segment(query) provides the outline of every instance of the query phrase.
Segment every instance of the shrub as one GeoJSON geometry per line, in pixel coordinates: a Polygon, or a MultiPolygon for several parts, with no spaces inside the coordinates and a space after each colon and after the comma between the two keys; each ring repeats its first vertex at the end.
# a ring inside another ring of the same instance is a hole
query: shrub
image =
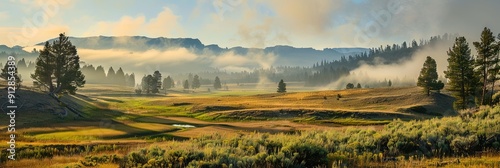
{"type": "Polygon", "coordinates": [[[293,144],[289,146],[282,148],[282,152],[291,160],[294,165],[299,165],[307,167],[325,166],[328,162],[327,157],[328,152],[323,147],[311,144],[304,144],[300,143],[302,144],[293,144]]]}

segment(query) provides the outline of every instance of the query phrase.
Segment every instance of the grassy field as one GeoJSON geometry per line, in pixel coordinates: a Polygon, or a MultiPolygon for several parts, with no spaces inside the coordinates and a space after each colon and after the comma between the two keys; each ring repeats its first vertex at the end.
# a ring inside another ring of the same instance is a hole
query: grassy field
{"type": "MultiPolygon", "coordinates": [[[[257,133],[278,134],[293,134],[312,131],[343,132],[352,129],[382,130],[385,125],[398,118],[404,121],[415,120],[425,120],[431,118],[457,115],[451,108],[452,98],[444,94],[424,95],[420,88],[413,87],[317,91],[312,88],[305,88],[299,83],[291,83],[287,93],[275,93],[274,85],[264,86],[256,86],[255,84],[231,85],[228,91],[209,91],[205,89],[186,91],[179,89],[172,89],[163,94],[151,95],[137,95],[133,93],[133,88],[109,85],[96,85],[88,84],[75,95],[64,95],[63,99],[68,105],[81,111],[84,117],[79,117],[71,112],[62,118],[63,111],[55,101],[47,95],[35,89],[26,88],[19,92],[19,101],[23,104],[16,117],[17,148],[21,154],[19,160],[2,163],[5,167],[21,167],[39,162],[40,167],[61,167],[92,164],[83,163],[87,156],[108,155],[124,156],[143,147],[158,146],[170,146],[190,139],[211,136],[215,134],[231,137],[257,133]],[[53,153],[52,160],[42,157],[43,153],[53,153]],[[72,154],[68,157],[63,157],[62,154],[72,154]]],[[[117,163],[103,161],[98,167],[118,167],[117,163]]],[[[0,119],[1,128],[5,130],[8,122],[4,114],[0,119]]],[[[4,130],[0,135],[1,141],[8,141],[8,134],[4,130]]],[[[2,92],[0,98],[1,103],[6,101],[6,95],[2,92]]],[[[7,148],[7,144],[1,143],[0,148],[7,148]]],[[[476,162],[473,158],[469,162],[476,162]]]]}

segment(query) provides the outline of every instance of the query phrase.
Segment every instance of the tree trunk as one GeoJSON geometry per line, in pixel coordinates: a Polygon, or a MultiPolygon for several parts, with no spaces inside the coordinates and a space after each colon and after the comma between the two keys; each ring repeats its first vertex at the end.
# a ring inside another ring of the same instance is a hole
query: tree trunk
{"type": "Polygon", "coordinates": [[[483,70],[483,83],[482,92],[481,105],[484,105],[485,103],[485,99],[487,87],[487,77],[486,66],[483,70]]]}
{"type": "Polygon", "coordinates": [[[493,97],[495,82],[496,81],[494,78],[493,80],[491,88],[490,101],[489,105],[490,103],[490,107],[491,106],[493,102],[492,99],[493,101],[493,97]]]}

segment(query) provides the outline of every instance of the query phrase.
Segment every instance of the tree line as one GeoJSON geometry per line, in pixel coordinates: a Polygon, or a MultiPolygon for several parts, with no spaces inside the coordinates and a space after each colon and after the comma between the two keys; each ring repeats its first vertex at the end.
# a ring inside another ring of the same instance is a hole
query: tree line
{"type": "MultiPolygon", "coordinates": [[[[472,43],[477,52],[475,56],[471,56],[471,50],[465,37],[456,37],[454,42],[447,52],[448,58],[448,63],[447,70],[444,72],[447,79],[446,89],[452,93],[452,96],[456,98],[454,105],[454,109],[465,109],[477,106],[486,105],[494,105],[493,97],[495,90],[495,84],[500,75],[499,55],[500,47],[500,34],[495,37],[490,29],[485,27],[480,36],[480,41],[472,43]]],[[[437,80],[438,76],[436,70],[436,61],[429,56],[426,60],[419,76],[417,85],[423,87],[429,95],[429,90],[442,90],[444,83],[437,80]]]]}
{"type": "Polygon", "coordinates": [[[106,74],[105,71],[103,67],[101,66],[94,67],[94,66],[90,64],[91,65],[84,65],[81,69],[82,73],[86,76],[87,83],[100,84],[112,84],[124,86],[134,87],[135,85],[135,75],[134,73],[128,74],[129,73],[124,73],[123,69],[120,67],[115,73],[115,71],[112,66],[108,70],[106,74]]]}
{"type": "MultiPolygon", "coordinates": [[[[158,70],[151,74],[144,75],[141,81],[141,84],[136,86],[137,87],[135,91],[138,94],[146,93],[147,94],[153,94],[160,93],[161,90],[166,91],[170,89],[175,88],[176,84],[175,80],[170,76],[165,77],[167,78],[162,78],[162,74],[158,70]]],[[[201,87],[202,83],[201,84],[202,78],[196,74],[194,75],[190,73],[188,76],[188,79],[186,79],[182,82],[182,86],[184,90],[197,89],[201,87]]],[[[213,87],[214,89],[218,90],[222,88],[221,80],[217,75],[214,80],[213,87]]]]}
{"type": "MultiPolygon", "coordinates": [[[[428,40],[420,40],[420,43],[414,40],[408,45],[406,41],[401,44],[395,44],[371,48],[366,52],[347,56],[343,56],[338,60],[329,61],[323,60],[314,64],[311,69],[311,74],[307,76],[306,85],[309,86],[321,86],[329,84],[332,82],[336,81],[342,77],[353,75],[351,71],[359,67],[361,63],[369,65],[398,63],[398,61],[409,60],[419,49],[436,46],[438,44],[446,44],[452,42],[454,37],[458,36],[457,34],[453,35],[446,33],[443,35],[433,36],[428,40]]],[[[365,85],[372,85],[372,87],[382,87],[387,86],[387,81],[384,82],[380,81],[373,83],[365,83],[365,85]]],[[[407,83],[406,81],[401,81],[398,79],[393,79],[393,85],[398,85],[398,82],[407,83]]]]}

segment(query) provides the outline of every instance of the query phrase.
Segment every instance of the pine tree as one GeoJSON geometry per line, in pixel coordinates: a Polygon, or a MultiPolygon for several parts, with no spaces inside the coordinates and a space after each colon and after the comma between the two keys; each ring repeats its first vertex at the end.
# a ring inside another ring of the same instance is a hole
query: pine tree
{"type": "Polygon", "coordinates": [[[361,84],[359,82],[356,87],[357,88],[359,89],[362,88],[361,84]]]}
{"type": "Polygon", "coordinates": [[[185,80],[183,84],[183,88],[185,89],[189,89],[189,81],[187,80],[185,80]]]}
{"type": "Polygon", "coordinates": [[[1,71],[0,75],[0,79],[1,78],[7,81],[11,81],[13,80],[15,81],[15,85],[16,89],[19,89],[21,85],[22,80],[20,75],[18,73],[18,68],[14,65],[12,65],[12,63],[16,63],[13,61],[9,66],[9,62],[7,62],[1,71]]]}
{"type": "Polygon", "coordinates": [[[438,81],[437,65],[435,60],[431,57],[427,56],[426,60],[424,63],[419,75],[418,79],[417,86],[423,87],[427,94],[428,95],[430,95],[430,90],[441,90],[444,86],[444,84],[440,81],[438,81]]]}
{"type": "Polygon", "coordinates": [[[108,70],[107,77],[107,83],[110,84],[114,84],[115,82],[115,78],[116,74],[113,68],[114,67],[110,67],[108,70]]]}
{"type": "Polygon", "coordinates": [[[214,82],[214,88],[217,90],[222,88],[221,82],[218,76],[216,76],[214,82]]]}
{"type": "Polygon", "coordinates": [[[22,59],[18,61],[17,66],[18,69],[26,69],[27,67],[27,66],[26,62],[24,58],[22,58],[22,59]]]}
{"type": "Polygon", "coordinates": [[[126,86],[125,77],[124,73],[121,67],[116,71],[114,82],[115,84],[123,86],[126,86]]]}
{"type": "Polygon", "coordinates": [[[283,79],[281,79],[278,85],[278,87],[277,92],[280,93],[285,93],[286,91],[286,83],[284,83],[283,79]]]}
{"type": "Polygon", "coordinates": [[[201,86],[200,81],[200,79],[198,75],[194,75],[191,86],[193,89],[196,89],[200,87],[201,86]]]}
{"type": "Polygon", "coordinates": [[[49,86],[49,91],[52,96],[61,93],[66,93],[75,94],[77,88],[85,86],[85,77],[80,70],[80,60],[76,48],[68,39],[64,34],[60,34],[58,39],[54,40],[52,44],[46,43],[38,58],[37,59],[35,73],[31,75],[33,79],[44,85],[49,86]]]}
{"type": "Polygon", "coordinates": [[[160,88],[161,90],[162,84],[162,76],[160,72],[159,71],[155,71],[152,76],[154,78],[156,86],[154,89],[155,92],[153,93],[159,93],[160,88]]]}
{"type": "MultiPolygon", "coordinates": [[[[486,100],[487,88],[489,82],[488,78],[492,74],[499,71],[494,67],[497,63],[499,59],[495,59],[496,53],[496,49],[497,47],[495,43],[495,38],[491,30],[485,27],[481,34],[480,42],[474,42],[473,44],[477,50],[476,67],[476,73],[479,75],[480,83],[482,86],[481,91],[482,89],[480,100],[480,104],[483,105],[489,104],[488,100],[486,100]]],[[[494,78],[491,78],[493,84],[496,80],[496,76],[497,75],[493,74],[494,78]]]]}
{"type": "Polygon", "coordinates": [[[133,73],[131,74],[130,75],[128,81],[128,85],[126,86],[134,87],[135,85],[135,74],[133,73]]]}
{"type": "Polygon", "coordinates": [[[389,86],[387,87],[392,87],[392,81],[390,79],[387,84],[389,86]]]}
{"type": "Polygon", "coordinates": [[[141,84],[142,92],[144,92],[148,94],[150,93],[149,82],[149,81],[146,75],[144,76],[143,76],[141,84]]]}
{"type": "Polygon", "coordinates": [[[166,90],[171,89],[173,86],[174,82],[170,76],[169,76],[163,80],[163,88],[166,90]]]}
{"type": "Polygon", "coordinates": [[[459,37],[455,39],[455,43],[452,48],[451,47],[447,53],[449,57],[448,62],[449,64],[445,72],[445,76],[448,80],[448,88],[446,89],[452,92],[452,96],[456,98],[456,100],[454,103],[454,108],[458,110],[459,109],[465,109],[468,107],[470,98],[474,93],[476,89],[478,83],[478,79],[474,76],[474,61],[470,54],[472,53],[465,38],[463,37],[459,37]]]}
{"type": "Polygon", "coordinates": [[[107,81],[107,80],[104,68],[102,66],[98,66],[95,71],[95,77],[94,77],[98,83],[106,83],[107,81]]]}
{"type": "Polygon", "coordinates": [[[159,93],[158,82],[157,78],[156,77],[152,75],[149,75],[145,78],[147,78],[149,91],[154,94],[159,93]]]}

